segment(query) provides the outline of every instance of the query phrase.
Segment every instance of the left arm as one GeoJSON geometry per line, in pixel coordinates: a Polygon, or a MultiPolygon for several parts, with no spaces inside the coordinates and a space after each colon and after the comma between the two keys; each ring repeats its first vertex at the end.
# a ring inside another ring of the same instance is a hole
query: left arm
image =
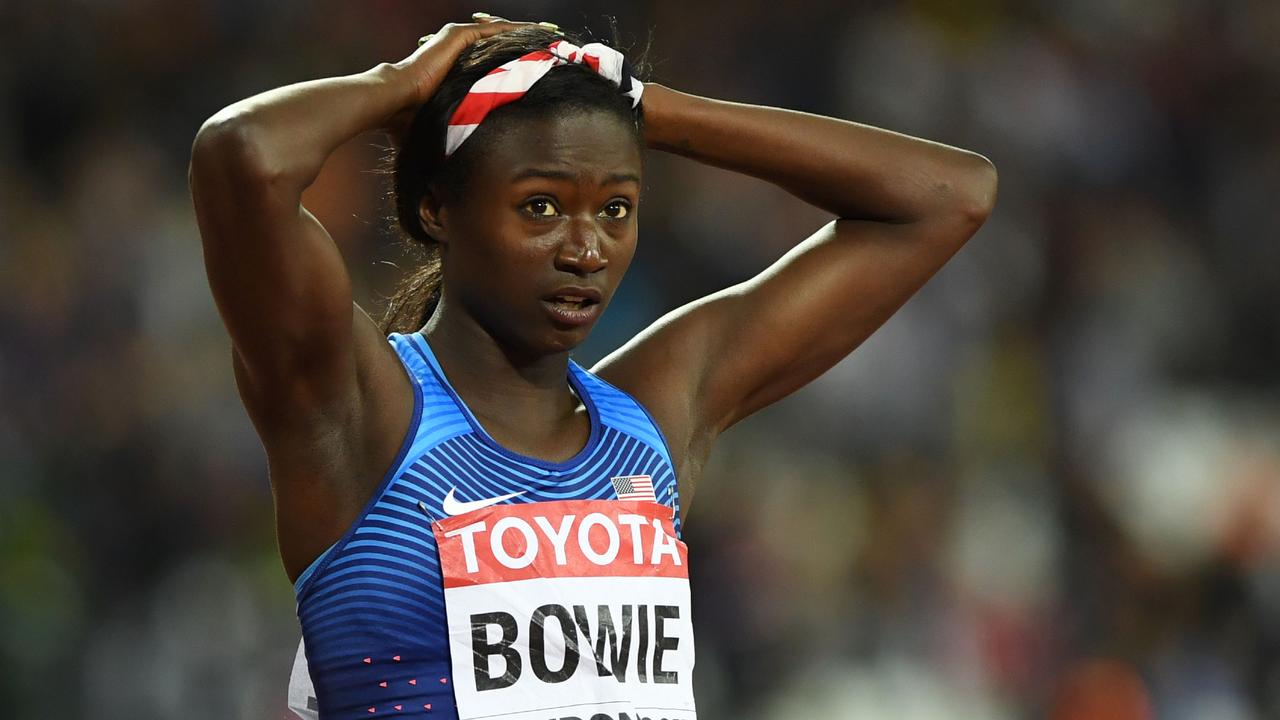
{"type": "Polygon", "coordinates": [[[855,349],[915,293],[982,225],[996,201],[996,171],[986,158],[964,150],[852,122],[795,111],[715,100],[682,93],[651,83],[645,86],[646,143],[651,147],[766,180],[837,217],[756,277],[674,310],[596,366],[599,373],[625,383],[652,408],[677,455],[686,456],[735,423],[813,380],[855,349]]]}

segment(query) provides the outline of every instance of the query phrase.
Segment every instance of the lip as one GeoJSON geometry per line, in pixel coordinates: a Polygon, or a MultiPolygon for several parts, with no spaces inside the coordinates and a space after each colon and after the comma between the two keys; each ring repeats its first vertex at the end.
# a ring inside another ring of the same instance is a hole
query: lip
{"type": "Polygon", "coordinates": [[[602,311],[602,292],[596,288],[580,286],[562,286],[543,296],[542,302],[554,323],[566,327],[575,327],[593,323],[602,311]],[[586,305],[580,309],[566,308],[561,304],[554,301],[557,296],[579,297],[588,301],[586,305]]]}
{"type": "Polygon", "coordinates": [[[543,299],[547,301],[553,300],[557,296],[569,296],[582,297],[592,301],[593,306],[601,303],[602,299],[602,294],[598,289],[579,286],[562,286],[545,295],[543,299]]]}
{"type": "Polygon", "coordinates": [[[565,308],[550,300],[543,300],[542,304],[554,322],[561,325],[575,327],[593,322],[599,315],[602,305],[598,302],[587,305],[581,309],[571,309],[565,308]]]}

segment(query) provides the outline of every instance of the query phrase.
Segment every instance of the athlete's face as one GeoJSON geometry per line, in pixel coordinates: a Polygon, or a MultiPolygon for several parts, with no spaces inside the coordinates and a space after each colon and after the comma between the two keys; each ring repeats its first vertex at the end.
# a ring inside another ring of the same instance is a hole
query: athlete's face
{"type": "Polygon", "coordinates": [[[444,290],[449,303],[461,304],[490,334],[512,350],[534,356],[571,349],[584,341],[613,295],[633,257],[636,243],[642,153],[631,129],[620,119],[600,111],[579,111],[542,121],[507,124],[504,132],[491,136],[482,156],[477,157],[463,199],[445,205],[438,214],[444,250],[444,290]]]}

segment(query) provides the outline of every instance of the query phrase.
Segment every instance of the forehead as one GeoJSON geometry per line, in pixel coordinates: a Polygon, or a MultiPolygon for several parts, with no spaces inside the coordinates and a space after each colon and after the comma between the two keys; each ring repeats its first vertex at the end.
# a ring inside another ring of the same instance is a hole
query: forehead
{"type": "Polygon", "coordinates": [[[537,169],[568,171],[586,181],[595,180],[622,173],[639,176],[641,163],[640,149],[633,128],[615,115],[597,110],[567,112],[536,120],[524,119],[503,123],[500,132],[494,134],[476,161],[474,178],[481,183],[510,183],[526,170],[537,169]]]}

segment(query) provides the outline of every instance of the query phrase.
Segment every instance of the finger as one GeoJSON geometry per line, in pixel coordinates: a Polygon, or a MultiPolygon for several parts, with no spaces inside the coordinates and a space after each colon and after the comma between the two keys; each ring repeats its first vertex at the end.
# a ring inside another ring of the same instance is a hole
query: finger
{"type": "Polygon", "coordinates": [[[524,27],[537,26],[537,23],[496,19],[490,22],[485,22],[474,24],[470,26],[478,32],[481,37],[487,37],[509,31],[524,27]]]}
{"type": "Polygon", "coordinates": [[[534,22],[499,20],[472,25],[480,32],[481,37],[485,37],[525,27],[536,27],[548,30],[559,36],[566,36],[557,24],[548,22],[534,22]]]}
{"type": "Polygon", "coordinates": [[[511,23],[518,26],[523,25],[535,24],[541,27],[554,31],[559,31],[560,27],[558,24],[546,21],[534,23],[528,22],[513,22],[505,18],[481,12],[472,13],[472,18],[479,23],[491,23],[498,22],[511,23]]]}
{"type": "Polygon", "coordinates": [[[470,36],[469,44],[477,39],[491,36],[523,27],[536,26],[548,29],[558,35],[565,35],[555,23],[543,22],[538,23],[517,21],[511,21],[482,13],[474,13],[478,22],[467,24],[456,24],[452,23],[446,26],[446,32],[424,35],[417,40],[419,48],[436,38],[451,36],[459,32],[465,33],[470,36]]]}

